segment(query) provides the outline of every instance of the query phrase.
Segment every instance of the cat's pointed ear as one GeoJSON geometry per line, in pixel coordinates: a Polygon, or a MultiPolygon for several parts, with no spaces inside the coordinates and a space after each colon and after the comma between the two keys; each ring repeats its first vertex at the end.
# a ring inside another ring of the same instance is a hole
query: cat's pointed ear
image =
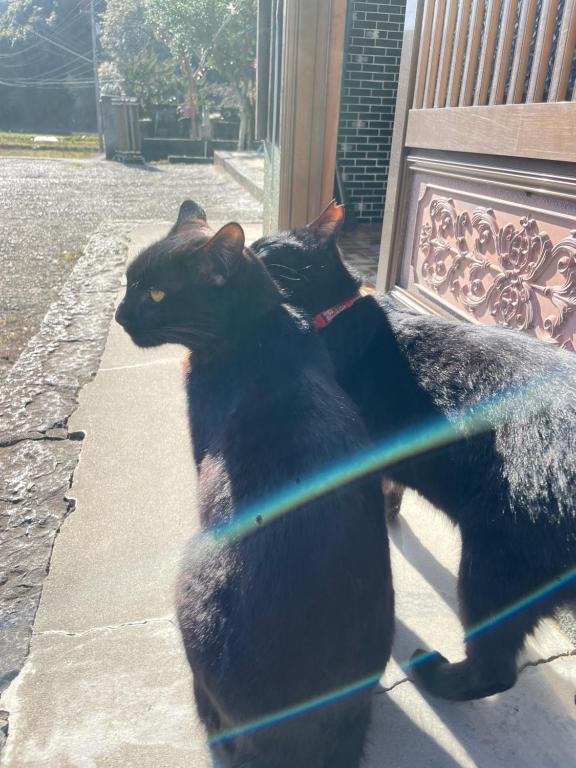
{"type": "Polygon", "coordinates": [[[197,202],[190,200],[186,200],[181,205],[177,220],[175,224],[172,228],[169,234],[172,235],[178,234],[186,224],[189,225],[193,222],[196,221],[202,224],[207,224],[207,216],[205,211],[197,202]]]}
{"type": "Polygon", "coordinates": [[[337,204],[334,199],[320,215],[320,216],[311,223],[307,225],[307,229],[311,231],[319,240],[326,241],[338,236],[344,224],[345,218],[345,206],[337,204]]]}
{"type": "Polygon", "coordinates": [[[222,285],[236,270],[242,261],[245,244],[245,234],[241,226],[236,223],[229,223],[220,229],[214,236],[201,250],[201,255],[203,259],[203,272],[217,284],[222,285]]]}

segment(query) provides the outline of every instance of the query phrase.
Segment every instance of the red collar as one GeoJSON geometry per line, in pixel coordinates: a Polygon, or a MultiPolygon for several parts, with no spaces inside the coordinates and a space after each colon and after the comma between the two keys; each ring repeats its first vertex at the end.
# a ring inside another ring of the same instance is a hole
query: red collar
{"type": "Polygon", "coordinates": [[[359,292],[350,299],[318,314],[314,318],[314,327],[319,330],[326,328],[336,317],[351,307],[359,300],[363,297],[363,293],[359,292]]]}

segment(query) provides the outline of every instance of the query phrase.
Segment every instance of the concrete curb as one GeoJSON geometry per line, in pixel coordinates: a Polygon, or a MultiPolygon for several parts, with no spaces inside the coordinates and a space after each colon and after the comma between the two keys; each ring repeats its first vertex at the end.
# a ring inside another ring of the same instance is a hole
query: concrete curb
{"type": "Polygon", "coordinates": [[[28,654],[32,626],[49,566],[53,544],[63,520],[73,510],[73,502],[66,497],[80,453],[83,435],[69,432],[67,426],[69,418],[77,406],[79,390],[95,375],[104,347],[115,300],[128,251],[128,234],[135,226],[130,221],[104,225],[91,236],[84,252],[65,284],[59,298],[50,308],[37,335],[30,340],[0,388],[0,464],[2,468],[0,486],[0,582],[3,586],[0,601],[0,692],[17,676],[28,654]]]}
{"type": "Polygon", "coordinates": [[[259,202],[263,202],[264,196],[263,179],[261,183],[251,176],[242,165],[242,158],[248,156],[252,158],[256,153],[214,152],[214,166],[222,169],[226,172],[259,202]]]}

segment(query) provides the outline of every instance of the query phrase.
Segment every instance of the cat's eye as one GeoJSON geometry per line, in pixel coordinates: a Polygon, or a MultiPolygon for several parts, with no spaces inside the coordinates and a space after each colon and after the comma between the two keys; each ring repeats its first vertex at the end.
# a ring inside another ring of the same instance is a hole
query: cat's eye
{"type": "Polygon", "coordinates": [[[150,289],[149,294],[151,298],[154,302],[159,303],[163,301],[166,295],[164,291],[157,289],[150,289]]]}

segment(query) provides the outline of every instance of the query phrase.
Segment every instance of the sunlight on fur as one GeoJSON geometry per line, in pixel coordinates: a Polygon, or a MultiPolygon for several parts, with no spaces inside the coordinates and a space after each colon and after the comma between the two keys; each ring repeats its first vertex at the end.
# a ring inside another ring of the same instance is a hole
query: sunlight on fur
{"type": "MultiPolygon", "coordinates": [[[[322,696],[270,715],[266,717],[229,731],[223,732],[209,741],[213,745],[229,741],[242,735],[267,728],[306,714],[313,710],[323,707],[372,687],[379,682],[383,671],[379,671],[375,674],[355,683],[322,696]]],[[[576,579],[576,569],[572,569],[562,577],[554,580],[535,592],[479,625],[472,628],[465,636],[466,640],[487,631],[510,618],[528,606],[549,595],[576,579]]],[[[411,668],[432,658],[436,652],[432,651],[402,663],[400,667],[403,671],[407,671],[411,668]]]]}
{"type": "MultiPolygon", "coordinates": [[[[482,402],[449,423],[430,423],[407,432],[368,451],[322,471],[268,499],[260,501],[231,520],[200,537],[198,555],[208,556],[211,547],[251,535],[263,526],[271,523],[291,511],[339,487],[402,461],[441,447],[461,438],[493,429],[495,425],[509,419],[511,411],[522,413],[522,418],[528,418],[540,409],[538,393],[542,387],[550,387],[550,381],[543,382],[538,380],[523,388],[506,392],[482,402]]],[[[339,689],[232,730],[221,733],[210,741],[213,745],[299,717],[313,710],[330,704],[374,686],[380,679],[383,670],[376,670],[373,675],[339,689]]],[[[572,569],[468,631],[464,638],[469,639],[486,632],[565,586],[576,578],[576,569],[572,569]]],[[[401,668],[405,671],[432,658],[436,652],[428,652],[401,664],[401,668]]]]}

